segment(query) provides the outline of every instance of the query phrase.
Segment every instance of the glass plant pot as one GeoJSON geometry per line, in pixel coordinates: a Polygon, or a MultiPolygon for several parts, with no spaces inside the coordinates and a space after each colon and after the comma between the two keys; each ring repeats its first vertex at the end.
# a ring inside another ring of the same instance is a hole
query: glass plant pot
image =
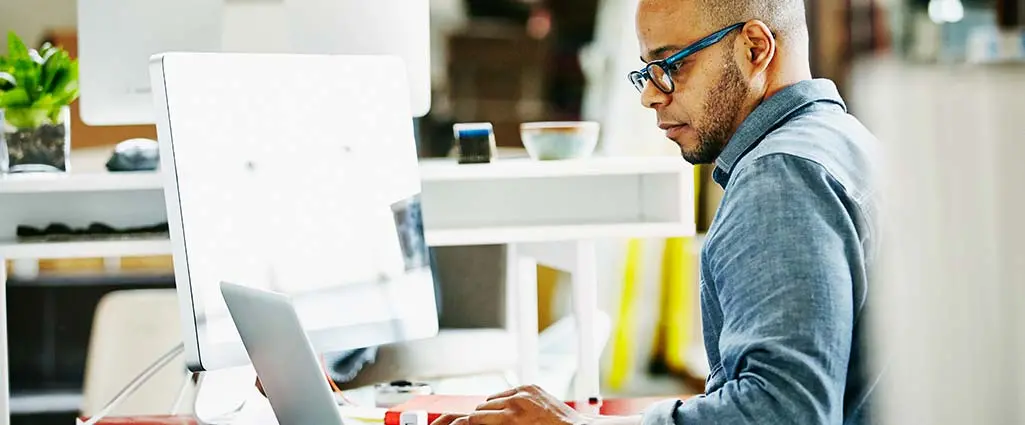
{"type": "Polygon", "coordinates": [[[0,121],[2,128],[0,135],[0,173],[43,172],[67,172],[70,167],[70,108],[62,107],[55,119],[48,116],[49,111],[32,109],[11,109],[0,112],[0,121]],[[37,122],[42,123],[34,126],[25,126],[24,122],[37,122]]]}

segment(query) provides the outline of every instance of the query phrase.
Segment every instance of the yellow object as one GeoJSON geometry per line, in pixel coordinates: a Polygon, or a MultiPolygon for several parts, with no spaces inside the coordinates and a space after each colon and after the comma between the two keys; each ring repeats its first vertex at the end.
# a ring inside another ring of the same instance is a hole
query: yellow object
{"type": "Polygon", "coordinates": [[[695,221],[698,222],[698,218],[701,216],[702,204],[701,200],[702,198],[702,187],[704,186],[703,177],[703,170],[702,165],[696,165],[693,167],[694,175],[694,212],[695,221]]]}
{"type": "Polygon", "coordinates": [[[693,337],[694,321],[693,300],[696,289],[695,257],[693,247],[694,240],[690,238],[671,238],[666,241],[663,262],[663,308],[661,319],[664,331],[664,359],[669,369],[678,371],[686,369],[686,354],[693,337]]]}
{"type": "Polygon", "coordinates": [[[39,268],[40,272],[102,272],[104,269],[103,258],[70,258],[68,259],[42,259],[38,260],[39,268]]]}
{"type": "Polygon", "coordinates": [[[555,301],[561,271],[538,264],[537,269],[538,293],[538,332],[543,332],[546,328],[560,319],[555,310],[555,301]]]}
{"type": "MultiPolygon", "coordinates": [[[[653,361],[658,365],[674,372],[687,372],[686,356],[693,340],[697,313],[695,299],[697,291],[697,265],[698,251],[695,238],[667,238],[663,252],[661,276],[660,310],[655,335],[653,361]]],[[[701,214],[701,201],[704,184],[703,169],[699,166],[694,166],[695,218],[701,214]]]]}
{"type": "Polygon", "coordinates": [[[150,271],[155,272],[159,271],[168,272],[173,272],[173,265],[172,256],[167,255],[161,256],[129,257],[121,257],[121,270],[130,271],[150,271]]]}
{"type": "Polygon", "coordinates": [[[638,289],[637,284],[640,279],[640,266],[643,240],[639,239],[630,239],[627,245],[622,292],[620,300],[618,319],[613,334],[611,364],[608,377],[610,387],[615,390],[621,389],[627,381],[632,370],[632,357],[631,353],[635,320],[634,310],[638,289]]]}
{"type": "MultiPolygon", "coordinates": [[[[654,355],[657,360],[661,360],[670,371],[686,371],[686,356],[694,335],[696,310],[694,300],[697,288],[696,277],[697,252],[694,238],[678,238],[666,239],[662,258],[661,277],[660,310],[655,332],[654,355]]],[[[612,390],[622,390],[634,368],[632,348],[635,342],[637,298],[640,290],[643,239],[631,239],[627,245],[618,319],[613,330],[611,361],[607,379],[612,390]]],[[[695,218],[699,213],[703,183],[702,170],[699,166],[694,166],[695,218]]]]}

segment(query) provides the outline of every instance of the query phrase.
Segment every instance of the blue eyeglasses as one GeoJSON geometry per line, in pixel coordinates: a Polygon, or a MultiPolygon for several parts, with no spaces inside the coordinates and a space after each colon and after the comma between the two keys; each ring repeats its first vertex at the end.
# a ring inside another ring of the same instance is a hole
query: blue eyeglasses
{"type": "Polygon", "coordinates": [[[722,29],[688,46],[665,59],[653,61],[645,65],[643,69],[629,73],[628,77],[630,81],[638,91],[643,91],[647,81],[652,81],[653,85],[665,94],[670,94],[676,89],[671,72],[678,69],[680,61],[704,49],[721,41],[729,32],[743,27],[746,23],[737,23],[722,29]]]}

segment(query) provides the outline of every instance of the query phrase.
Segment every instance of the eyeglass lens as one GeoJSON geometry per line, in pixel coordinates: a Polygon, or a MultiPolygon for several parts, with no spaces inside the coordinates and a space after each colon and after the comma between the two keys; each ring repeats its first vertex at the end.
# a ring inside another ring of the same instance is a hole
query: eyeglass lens
{"type": "Polygon", "coordinates": [[[658,64],[652,63],[645,68],[645,73],[635,72],[630,74],[630,81],[638,91],[643,91],[646,81],[650,79],[655,86],[661,91],[667,93],[671,93],[674,88],[672,77],[664,68],[658,64]]]}
{"type": "Polygon", "coordinates": [[[647,66],[647,72],[655,86],[660,90],[666,93],[672,92],[674,87],[671,74],[663,67],[658,64],[651,64],[647,66]]]}

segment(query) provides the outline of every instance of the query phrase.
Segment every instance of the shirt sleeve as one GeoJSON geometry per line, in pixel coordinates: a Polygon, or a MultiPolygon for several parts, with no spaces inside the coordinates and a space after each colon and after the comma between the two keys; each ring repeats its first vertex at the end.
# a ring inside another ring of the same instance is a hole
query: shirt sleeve
{"type": "Polygon", "coordinates": [[[643,420],[644,425],[679,424],[838,424],[843,422],[843,400],[854,326],[854,280],[864,278],[861,246],[850,203],[842,187],[820,164],[792,155],[774,154],[759,158],[734,174],[729,201],[720,212],[721,226],[705,253],[716,300],[721,308],[723,323],[718,346],[726,382],[715,391],[684,402],[670,402],[652,407],[643,420]]]}

